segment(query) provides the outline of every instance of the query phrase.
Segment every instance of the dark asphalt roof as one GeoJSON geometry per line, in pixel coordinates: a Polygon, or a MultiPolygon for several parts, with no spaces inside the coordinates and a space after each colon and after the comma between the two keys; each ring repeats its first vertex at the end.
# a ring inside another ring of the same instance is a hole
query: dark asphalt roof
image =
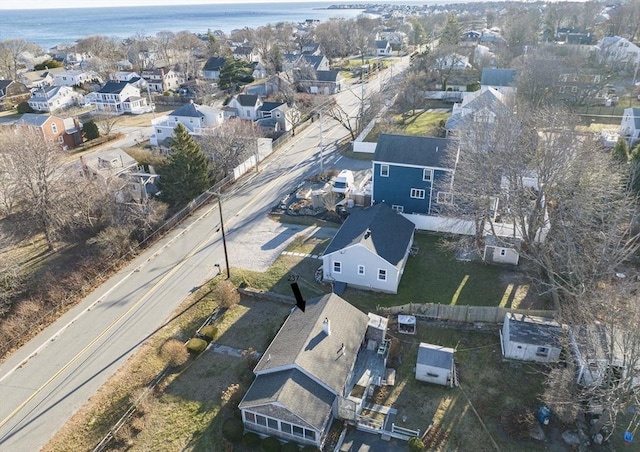
{"type": "Polygon", "coordinates": [[[561,339],[564,334],[562,327],[552,319],[521,314],[507,313],[506,318],[509,322],[509,341],[532,345],[547,346],[551,346],[557,348],[561,348],[561,339]]]}
{"type": "Polygon", "coordinates": [[[130,83],[126,82],[112,81],[108,81],[100,90],[99,93],[119,93],[130,83]]]}
{"type": "Polygon", "coordinates": [[[380,162],[443,168],[445,164],[445,156],[449,140],[445,138],[426,137],[402,135],[384,134],[380,134],[378,140],[373,161],[380,162]]]}
{"type": "Polygon", "coordinates": [[[513,69],[484,68],[482,72],[481,81],[481,85],[488,86],[514,86],[516,83],[516,79],[517,71],[513,69]]]}
{"type": "Polygon", "coordinates": [[[383,202],[365,209],[353,210],[334,237],[324,253],[326,255],[343,249],[356,244],[362,244],[389,263],[396,266],[401,264],[414,232],[415,226],[412,222],[396,212],[383,202]]]}
{"type": "Polygon", "coordinates": [[[296,308],[289,316],[259,361],[254,370],[257,375],[285,370],[294,367],[299,368],[318,381],[322,382],[336,394],[341,393],[354,363],[368,324],[368,316],[335,294],[328,294],[321,297],[307,301],[305,313],[296,308]],[[327,336],[323,331],[323,323],[324,319],[329,319],[331,334],[327,336]],[[345,353],[342,355],[337,354],[343,344],[345,353]]]}
{"type": "Polygon", "coordinates": [[[204,115],[199,112],[196,104],[192,103],[187,103],[172,112],[169,116],[192,117],[201,117],[204,115]]]}
{"type": "Polygon", "coordinates": [[[290,369],[284,371],[267,374],[258,375],[240,404],[239,408],[247,408],[254,412],[292,423],[321,430],[324,426],[331,414],[335,395],[297,369],[290,369]]]}

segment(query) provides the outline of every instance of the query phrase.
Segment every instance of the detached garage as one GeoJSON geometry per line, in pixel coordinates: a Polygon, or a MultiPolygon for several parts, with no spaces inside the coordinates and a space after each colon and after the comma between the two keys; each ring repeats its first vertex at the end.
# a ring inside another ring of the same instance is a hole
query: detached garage
{"type": "Polygon", "coordinates": [[[416,366],[416,373],[415,378],[420,381],[453,387],[457,385],[455,373],[454,356],[454,349],[437,345],[424,343],[420,343],[416,366]]]}
{"type": "Polygon", "coordinates": [[[507,313],[500,334],[503,358],[546,363],[559,361],[562,345],[561,340],[565,332],[559,323],[551,319],[521,314],[507,313]]]}

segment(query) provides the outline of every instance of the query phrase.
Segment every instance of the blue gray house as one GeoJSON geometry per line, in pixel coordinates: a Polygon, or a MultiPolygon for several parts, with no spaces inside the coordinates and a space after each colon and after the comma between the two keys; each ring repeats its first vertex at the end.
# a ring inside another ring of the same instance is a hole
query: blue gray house
{"type": "Polygon", "coordinates": [[[378,140],[373,161],[372,176],[372,204],[385,202],[394,210],[401,213],[427,215],[436,215],[443,204],[451,204],[451,193],[436,190],[453,174],[453,168],[449,168],[445,157],[449,140],[444,138],[381,134],[378,140]]]}

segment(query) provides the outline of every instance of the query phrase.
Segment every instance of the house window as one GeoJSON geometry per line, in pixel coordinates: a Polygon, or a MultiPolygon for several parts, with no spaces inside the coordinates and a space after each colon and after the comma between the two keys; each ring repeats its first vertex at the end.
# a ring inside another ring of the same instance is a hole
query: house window
{"type": "Polygon", "coordinates": [[[55,134],[59,133],[58,132],[57,125],[54,123],[52,123],[51,126],[52,132],[55,134]]]}
{"type": "Polygon", "coordinates": [[[431,169],[424,169],[423,172],[423,181],[431,181],[433,173],[431,169]]]}
{"type": "Polygon", "coordinates": [[[304,433],[304,429],[301,427],[293,425],[293,434],[294,436],[303,437],[304,433]]]}
{"type": "Polygon", "coordinates": [[[562,94],[564,94],[566,90],[566,87],[565,86],[561,86],[559,89],[559,93],[562,94]]]}
{"type": "Polygon", "coordinates": [[[389,175],[389,165],[381,165],[380,168],[380,176],[383,177],[388,177],[389,175]]]}
{"type": "Polygon", "coordinates": [[[358,265],[358,269],[357,272],[359,273],[357,274],[362,276],[365,275],[365,266],[363,265],[358,265]]]}
{"type": "Polygon", "coordinates": [[[410,196],[411,198],[418,199],[424,199],[425,197],[425,190],[423,189],[411,189],[410,196]]]}
{"type": "Polygon", "coordinates": [[[333,263],[333,272],[336,273],[341,273],[341,262],[336,261],[334,262],[333,263]]]}
{"type": "Polygon", "coordinates": [[[246,110],[246,115],[247,117],[251,117],[251,110],[246,110]]]}
{"type": "Polygon", "coordinates": [[[315,432],[312,430],[305,429],[305,438],[311,440],[315,441],[315,432]]]}
{"type": "Polygon", "coordinates": [[[536,351],[536,356],[543,357],[548,357],[549,353],[549,349],[545,347],[538,347],[536,351]]]}
{"type": "Polygon", "coordinates": [[[58,138],[58,142],[61,143],[63,143],[64,140],[62,135],[61,134],[58,138]]]}
{"type": "Polygon", "coordinates": [[[573,93],[577,93],[578,91],[578,87],[576,86],[572,86],[571,88],[571,92],[573,93]]]}
{"type": "Polygon", "coordinates": [[[402,205],[392,205],[392,210],[393,210],[399,213],[403,213],[404,208],[403,207],[402,205]]]}
{"type": "Polygon", "coordinates": [[[434,378],[438,378],[439,376],[439,374],[435,374],[430,372],[427,372],[427,376],[434,378]]]}
{"type": "Polygon", "coordinates": [[[269,428],[271,429],[278,430],[278,424],[277,420],[271,418],[267,418],[267,423],[269,428]]]}
{"type": "Polygon", "coordinates": [[[501,248],[500,251],[500,256],[506,256],[506,250],[505,248],[501,248]]]}
{"type": "Polygon", "coordinates": [[[288,423],[282,422],[280,424],[280,429],[281,431],[290,435],[292,432],[292,425],[288,423]]]}
{"type": "Polygon", "coordinates": [[[260,415],[256,415],[256,423],[259,425],[266,426],[266,417],[260,415]]]}
{"type": "Polygon", "coordinates": [[[387,279],[387,271],[384,269],[378,269],[378,280],[381,281],[386,281],[387,279]]]}
{"type": "Polygon", "coordinates": [[[158,134],[162,134],[162,132],[163,134],[162,129],[157,129],[156,132],[158,134]]]}
{"type": "Polygon", "coordinates": [[[245,418],[247,422],[256,423],[256,421],[254,413],[250,412],[245,412],[245,418]]]}
{"type": "Polygon", "coordinates": [[[453,194],[449,192],[440,192],[440,190],[437,194],[437,200],[436,198],[437,203],[442,204],[453,204],[453,194]]]}

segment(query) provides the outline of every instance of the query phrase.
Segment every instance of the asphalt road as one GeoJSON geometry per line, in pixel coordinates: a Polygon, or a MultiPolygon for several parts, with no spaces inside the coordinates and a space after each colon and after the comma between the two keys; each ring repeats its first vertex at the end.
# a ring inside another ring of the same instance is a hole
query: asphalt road
{"type": "MultiPolygon", "coordinates": [[[[217,202],[200,210],[87,297],[83,301],[6,360],[0,367],[0,451],[29,452],[40,449],[125,361],[132,352],[166,321],[172,312],[193,290],[217,274],[217,264],[224,268],[225,264],[219,227],[220,221],[217,202]]],[[[285,193],[290,192],[302,178],[320,171],[320,158],[325,169],[332,167],[359,169],[364,162],[349,161],[336,152],[334,144],[348,133],[343,127],[325,118],[322,129],[323,149],[320,153],[320,128],[318,122],[301,132],[286,146],[260,164],[260,171],[240,181],[222,199],[230,267],[264,271],[303,227],[282,225],[268,220],[266,215],[285,193]]],[[[347,90],[337,96],[338,101],[348,112],[357,112],[363,87],[356,85],[357,95],[347,90]]],[[[389,83],[389,71],[366,84],[369,93],[379,89],[380,82],[389,83]]]]}

